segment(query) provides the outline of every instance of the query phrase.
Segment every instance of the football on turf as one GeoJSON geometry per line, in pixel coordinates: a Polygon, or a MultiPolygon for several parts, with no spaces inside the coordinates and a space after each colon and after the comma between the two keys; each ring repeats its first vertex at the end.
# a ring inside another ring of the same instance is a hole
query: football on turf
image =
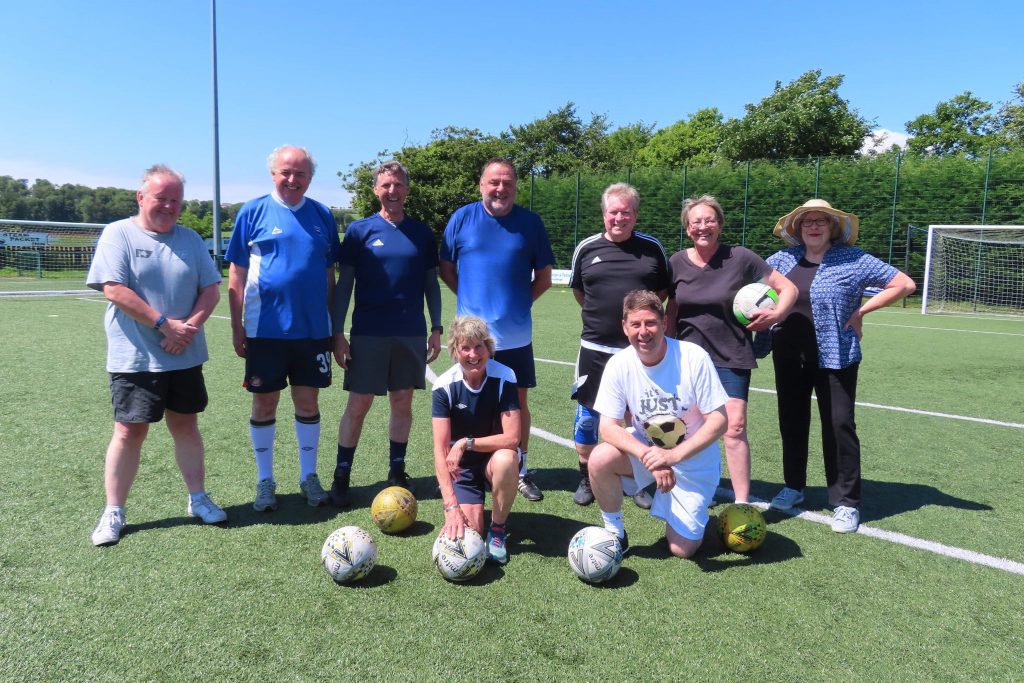
{"type": "Polygon", "coordinates": [[[778,294],[772,287],[763,283],[752,283],[741,288],[734,297],[733,306],[733,312],[739,323],[745,326],[752,322],[751,314],[755,311],[761,309],[774,309],[778,300],[778,294]]]}
{"type": "Polygon", "coordinates": [[[683,420],[672,414],[650,416],[643,424],[645,434],[654,445],[662,448],[671,449],[683,441],[686,435],[686,425],[683,420]]]}
{"type": "Polygon", "coordinates": [[[738,553],[744,553],[749,552],[761,546],[765,539],[767,532],[764,520],[759,510],[755,506],[740,503],[727,506],[719,515],[719,526],[720,536],[724,545],[729,549],[738,553]]]}
{"type": "Polygon", "coordinates": [[[605,582],[614,577],[620,569],[622,561],[622,549],[619,541],[615,535],[601,527],[591,526],[582,529],[573,536],[568,547],[568,558],[570,566],[579,578],[586,582],[594,584],[605,582]]]}
{"type": "Polygon", "coordinates": [[[345,526],[336,530],[329,535],[324,544],[321,553],[322,564],[329,575],[338,583],[346,583],[359,580],[368,574],[376,564],[377,550],[374,540],[369,533],[357,526],[345,526]]]}
{"type": "Polygon", "coordinates": [[[454,582],[466,582],[478,574],[482,568],[487,557],[486,545],[480,534],[470,527],[465,527],[463,538],[450,539],[442,532],[434,543],[432,551],[433,562],[441,574],[446,580],[454,582]]]}
{"type": "Polygon", "coordinates": [[[417,514],[417,501],[411,492],[402,487],[392,486],[384,489],[376,495],[371,505],[371,515],[374,522],[382,531],[389,534],[398,533],[407,529],[415,522],[417,514]]]}

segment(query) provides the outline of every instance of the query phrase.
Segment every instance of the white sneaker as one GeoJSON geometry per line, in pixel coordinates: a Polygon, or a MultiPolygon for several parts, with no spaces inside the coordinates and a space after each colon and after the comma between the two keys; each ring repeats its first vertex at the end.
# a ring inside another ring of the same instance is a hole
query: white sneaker
{"type": "Polygon", "coordinates": [[[832,520],[831,527],[834,532],[841,533],[852,533],[856,532],[859,526],[859,512],[857,508],[845,506],[839,506],[835,508],[832,520]]]}
{"type": "Polygon", "coordinates": [[[788,511],[803,502],[805,498],[803,492],[791,488],[785,487],[770,501],[770,507],[777,510],[788,511]]]}
{"type": "Polygon", "coordinates": [[[226,521],[227,515],[225,511],[213,502],[205,492],[196,496],[195,501],[190,495],[188,505],[187,512],[189,516],[198,517],[206,524],[216,524],[226,521]]]}
{"type": "Polygon", "coordinates": [[[103,546],[116,544],[119,540],[126,523],[125,517],[123,513],[113,510],[105,510],[91,536],[92,542],[95,546],[103,546]]]}

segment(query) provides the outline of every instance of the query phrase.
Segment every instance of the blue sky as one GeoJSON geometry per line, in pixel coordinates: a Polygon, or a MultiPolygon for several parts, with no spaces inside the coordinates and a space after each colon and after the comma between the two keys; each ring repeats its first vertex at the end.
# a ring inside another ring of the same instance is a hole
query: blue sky
{"type": "MultiPolygon", "coordinates": [[[[663,128],[703,107],[717,106],[728,118],[770,93],[776,81],[789,82],[811,68],[846,76],[840,94],[877,127],[902,132],[906,122],[967,89],[991,103],[1008,100],[1013,86],[1024,79],[1024,2],[997,0],[983,3],[935,2],[703,2],[568,2],[525,0],[516,3],[217,0],[222,201],[241,201],[270,191],[265,159],[272,148],[285,143],[307,146],[320,164],[309,195],[336,206],[348,204],[337,174],[385,149],[428,142],[432,129],[453,125],[495,133],[538,118],[572,100],[585,120],[593,113],[606,114],[614,127],[641,121],[663,128]]],[[[164,161],[186,173],[188,199],[212,198],[213,157],[209,0],[41,0],[0,3],[0,94],[0,176],[135,188],[142,168],[164,161]]]]}

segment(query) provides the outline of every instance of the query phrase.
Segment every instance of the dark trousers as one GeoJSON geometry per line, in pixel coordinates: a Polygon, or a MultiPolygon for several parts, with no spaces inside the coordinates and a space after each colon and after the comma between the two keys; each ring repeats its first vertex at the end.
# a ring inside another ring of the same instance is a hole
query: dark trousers
{"type": "Polygon", "coordinates": [[[776,377],[779,424],[783,447],[783,463],[785,486],[802,491],[806,485],[806,472],[808,460],[812,389],[816,395],[821,423],[822,449],[830,506],[859,507],[861,475],[860,464],[860,446],[855,424],[855,407],[858,364],[839,370],[820,368],[818,364],[817,349],[806,344],[786,343],[786,339],[777,339],[772,354],[776,377]]]}

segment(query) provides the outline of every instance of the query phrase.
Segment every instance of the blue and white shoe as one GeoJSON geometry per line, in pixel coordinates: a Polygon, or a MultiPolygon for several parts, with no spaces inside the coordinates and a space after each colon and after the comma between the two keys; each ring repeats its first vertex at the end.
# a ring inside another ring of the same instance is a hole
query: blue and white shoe
{"type": "Polygon", "coordinates": [[[506,543],[507,539],[507,533],[504,528],[498,529],[492,526],[487,535],[486,542],[488,555],[488,559],[498,564],[503,565],[507,563],[509,559],[506,543]]]}

